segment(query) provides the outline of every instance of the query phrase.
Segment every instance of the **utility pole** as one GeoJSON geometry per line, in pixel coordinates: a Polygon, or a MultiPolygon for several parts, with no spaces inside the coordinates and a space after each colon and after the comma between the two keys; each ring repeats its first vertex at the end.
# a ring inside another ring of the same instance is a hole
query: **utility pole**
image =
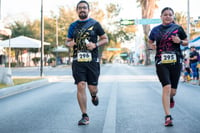
{"type": "MultiPolygon", "coordinates": [[[[58,50],[58,19],[56,15],[56,49],[58,50]]],[[[56,53],[56,67],[58,64],[58,52],[57,50],[56,53]]]]}
{"type": "Polygon", "coordinates": [[[1,20],[1,0],[0,1],[0,22],[1,20]]]}
{"type": "Polygon", "coordinates": [[[43,74],[43,62],[44,48],[43,41],[44,43],[44,23],[43,10],[43,0],[41,0],[41,48],[40,53],[41,51],[41,57],[40,62],[41,60],[40,65],[41,65],[40,70],[40,75],[42,78],[43,74]]]}
{"type": "Polygon", "coordinates": [[[190,41],[190,0],[187,0],[187,31],[188,41],[190,41]]]}

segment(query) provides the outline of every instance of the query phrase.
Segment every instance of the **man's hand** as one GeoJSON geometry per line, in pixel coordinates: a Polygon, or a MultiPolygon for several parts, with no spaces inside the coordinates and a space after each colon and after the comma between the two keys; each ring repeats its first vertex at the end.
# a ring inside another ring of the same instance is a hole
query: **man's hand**
{"type": "Polygon", "coordinates": [[[86,44],[86,46],[88,50],[92,50],[96,48],[97,47],[95,43],[89,42],[90,43],[86,44]]]}
{"type": "Polygon", "coordinates": [[[73,41],[67,41],[66,44],[67,47],[72,47],[77,44],[72,40],[73,41]]]}

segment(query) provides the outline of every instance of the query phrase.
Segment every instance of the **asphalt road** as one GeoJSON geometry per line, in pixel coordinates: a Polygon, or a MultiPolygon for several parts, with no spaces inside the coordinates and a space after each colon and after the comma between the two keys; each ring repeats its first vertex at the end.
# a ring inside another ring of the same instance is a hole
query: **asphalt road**
{"type": "MultiPolygon", "coordinates": [[[[106,64],[101,67],[101,73],[99,87],[99,93],[100,103],[97,107],[92,105],[88,91],[87,90],[88,98],[88,112],[90,119],[90,124],[86,126],[78,126],[77,123],[81,117],[81,113],[76,98],[76,87],[73,83],[73,79],[70,75],[72,71],[68,68],[63,68],[58,70],[50,68],[49,72],[62,73],[62,75],[56,74],[56,80],[52,80],[49,84],[14,95],[0,99],[0,133],[170,133],[200,133],[200,87],[196,85],[193,85],[180,82],[177,94],[175,98],[176,103],[174,108],[170,111],[173,117],[174,127],[164,127],[164,112],[162,107],[161,96],[162,91],[161,86],[155,74],[155,70],[154,66],[145,67],[143,66],[131,66],[124,64],[106,64]]],[[[28,70],[18,70],[18,72],[23,71],[23,72],[28,70]]]]}

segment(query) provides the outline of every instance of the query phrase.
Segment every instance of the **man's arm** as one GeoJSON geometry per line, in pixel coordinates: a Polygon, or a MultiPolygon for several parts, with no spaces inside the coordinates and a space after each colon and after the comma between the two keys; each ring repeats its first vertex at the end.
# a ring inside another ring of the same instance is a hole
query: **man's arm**
{"type": "Polygon", "coordinates": [[[100,35],[99,40],[96,44],[97,47],[102,46],[103,46],[103,45],[108,43],[108,38],[106,34],[105,34],[101,36],[100,35]]]}
{"type": "Polygon", "coordinates": [[[76,46],[76,44],[73,39],[69,38],[67,38],[66,41],[66,46],[69,47],[73,47],[75,44],[76,46]]]}
{"type": "Polygon", "coordinates": [[[105,34],[101,36],[99,36],[99,41],[96,43],[88,42],[90,43],[86,44],[88,50],[92,50],[96,48],[97,47],[103,46],[103,45],[108,43],[108,38],[106,34],[105,34]]]}

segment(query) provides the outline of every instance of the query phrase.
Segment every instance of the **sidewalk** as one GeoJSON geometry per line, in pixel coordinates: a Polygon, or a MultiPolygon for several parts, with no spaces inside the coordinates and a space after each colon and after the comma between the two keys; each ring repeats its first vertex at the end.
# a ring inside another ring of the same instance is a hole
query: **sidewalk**
{"type": "Polygon", "coordinates": [[[23,92],[36,88],[49,84],[49,80],[47,77],[46,79],[42,79],[35,81],[30,82],[22,84],[9,87],[8,87],[1,89],[0,90],[0,99],[4,98],[5,97],[9,96],[23,92]]]}
{"type": "Polygon", "coordinates": [[[200,80],[195,81],[191,80],[192,81],[183,81],[181,82],[186,83],[194,85],[200,86],[200,80]]]}

